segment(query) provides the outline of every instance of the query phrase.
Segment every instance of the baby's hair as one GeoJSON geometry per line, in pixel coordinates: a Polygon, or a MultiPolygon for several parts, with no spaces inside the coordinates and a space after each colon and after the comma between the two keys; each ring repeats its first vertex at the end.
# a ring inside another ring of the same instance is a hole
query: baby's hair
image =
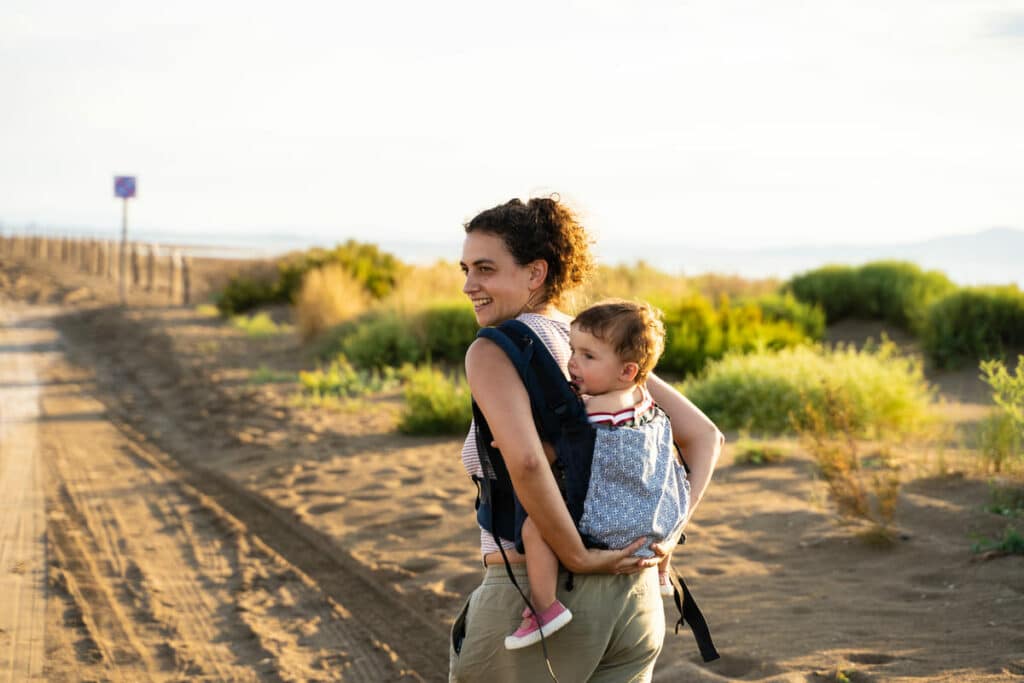
{"type": "Polygon", "coordinates": [[[654,368],[664,349],[665,330],[661,311],[647,303],[615,299],[609,299],[590,306],[575,317],[571,324],[611,346],[621,361],[638,363],[638,372],[634,382],[641,383],[654,368]]]}

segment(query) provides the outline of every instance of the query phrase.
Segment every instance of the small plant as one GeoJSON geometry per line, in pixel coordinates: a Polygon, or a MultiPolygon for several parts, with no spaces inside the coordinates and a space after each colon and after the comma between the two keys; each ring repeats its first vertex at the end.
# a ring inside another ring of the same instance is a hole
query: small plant
{"type": "Polygon", "coordinates": [[[782,450],[774,446],[741,438],[735,445],[734,464],[756,466],[781,463],[785,457],[782,450]]]}
{"type": "Polygon", "coordinates": [[[990,504],[985,508],[988,512],[1006,517],[1018,517],[1024,514],[1024,486],[1002,483],[990,482],[990,504]]]}
{"type": "Polygon", "coordinates": [[[212,304],[201,304],[196,306],[195,310],[198,315],[205,317],[215,317],[219,316],[219,312],[216,306],[212,304]]]}
{"type": "Polygon", "coordinates": [[[976,553],[983,553],[992,556],[996,556],[1016,554],[1024,554],[1024,538],[1017,529],[1011,526],[1007,526],[1004,531],[1003,535],[1000,539],[994,540],[986,538],[982,538],[975,543],[972,547],[972,551],[976,553]]]}
{"type": "Polygon", "coordinates": [[[269,368],[265,365],[261,364],[256,370],[251,373],[248,382],[251,384],[261,384],[286,383],[295,381],[296,375],[293,373],[278,371],[269,368]]]}
{"type": "Polygon", "coordinates": [[[997,473],[1012,465],[1018,465],[1024,458],[1024,389],[1024,356],[1020,356],[1015,372],[1011,374],[1001,361],[992,360],[981,362],[982,379],[992,388],[992,397],[997,407],[995,411],[983,421],[980,434],[980,448],[983,460],[990,469],[997,473]]]}
{"type": "Polygon", "coordinates": [[[899,496],[900,482],[898,473],[887,457],[874,459],[870,477],[859,455],[859,446],[851,419],[852,402],[842,389],[823,382],[822,401],[820,405],[811,401],[806,401],[801,412],[792,414],[791,420],[803,443],[816,462],[838,512],[842,517],[867,521],[871,525],[861,535],[864,540],[873,544],[889,544],[896,537],[892,527],[899,496]]]}
{"type": "Polygon", "coordinates": [[[232,325],[236,328],[246,333],[249,337],[258,338],[273,336],[290,332],[292,328],[291,325],[275,323],[268,313],[262,312],[251,316],[241,315],[236,315],[231,318],[232,325]]]}
{"type": "Polygon", "coordinates": [[[304,393],[315,401],[329,397],[338,398],[350,398],[387,390],[396,387],[400,382],[401,371],[397,371],[393,368],[387,367],[382,370],[358,370],[343,356],[338,356],[328,367],[310,371],[299,371],[299,381],[304,393]]]}
{"type": "Polygon", "coordinates": [[[424,366],[417,369],[409,375],[405,391],[406,404],[398,429],[404,433],[424,435],[464,433],[468,428],[472,418],[470,390],[465,378],[460,376],[450,377],[434,367],[424,366]]]}

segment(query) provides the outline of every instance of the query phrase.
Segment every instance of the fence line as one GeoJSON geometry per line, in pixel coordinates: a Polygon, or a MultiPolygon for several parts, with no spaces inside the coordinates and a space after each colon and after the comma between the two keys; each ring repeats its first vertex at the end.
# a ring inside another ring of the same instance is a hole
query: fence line
{"type": "MultiPolygon", "coordinates": [[[[122,247],[121,241],[70,237],[49,237],[25,235],[0,235],[0,256],[60,264],[73,267],[86,274],[119,284],[122,247]]],[[[126,288],[130,291],[165,294],[172,303],[191,304],[192,259],[179,248],[165,245],[130,242],[125,253],[129,264],[126,274],[126,288]]]]}

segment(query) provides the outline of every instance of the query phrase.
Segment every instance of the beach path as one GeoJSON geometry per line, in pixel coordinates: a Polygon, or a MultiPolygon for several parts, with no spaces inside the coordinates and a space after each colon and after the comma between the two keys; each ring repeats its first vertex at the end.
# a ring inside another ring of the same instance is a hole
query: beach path
{"type": "Polygon", "coordinates": [[[45,612],[45,523],[37,428],[39,383],[34,364],[25,358],[45,353],[38,344],[46,345],[45,332],[41,337],[40,330],[20,325],[18,318],[0,311],[0,453],[0,681],[19,681],[42,680],[45,612]]]}
{"type": "MultiPolygon", "coordinates": [[[[437,668],[421,676],[422,664],[402,657],[402,642],[393,646],[381,638],[382,628],[370,628],[353,589],[330,591],[278,551],[280,531],[258,522],[230,498],[230,491],[209,495],[191,483],[202,477],[182,469],[140,434],[118,420],[95,395],[95,377],[67,359],[75,351],[54,327],[54,309],[3,305],[0,332],[0,584],[0,683],[40,680],[206,681],[355,680],[432,680],[437,668]]],[[[330,559],[308,550],[298,563],[339,574],[330,559]]]]}

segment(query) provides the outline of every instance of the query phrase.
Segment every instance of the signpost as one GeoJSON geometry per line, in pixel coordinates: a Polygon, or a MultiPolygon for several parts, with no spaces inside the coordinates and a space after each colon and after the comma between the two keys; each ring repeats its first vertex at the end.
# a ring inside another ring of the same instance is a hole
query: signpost
{"type": "Polygon", "coordinates": [[[115,197],[123,198],[122,227],[122,234],[119,265],[120,293],[120,301],[123,306],[126,302],[127,252],[127,224],[128,200],[136,196],[137,185],[135,176],[114,176],[114,191],[115,197]]]}

